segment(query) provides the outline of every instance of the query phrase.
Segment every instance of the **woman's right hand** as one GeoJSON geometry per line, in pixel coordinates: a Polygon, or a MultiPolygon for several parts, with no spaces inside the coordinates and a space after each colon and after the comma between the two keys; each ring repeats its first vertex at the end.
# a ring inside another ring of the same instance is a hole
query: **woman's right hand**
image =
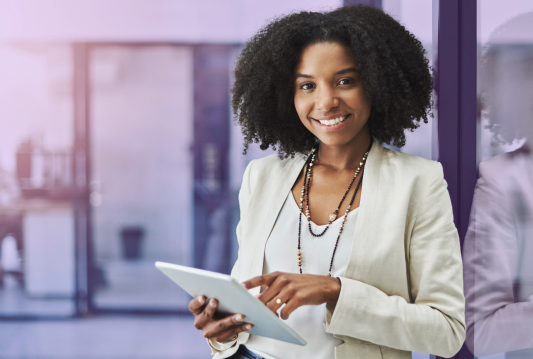
{"type": "Polygon", "coordinates": [[[215,318],[215,312],[219,302],[213,298],[207,304],[205,296],[199,296],[192,299],[189,303],[188,308],[193,314],[195,318],[194,324],[195,328],[201,330],[204,337],[222,343],[230,342],[233,339],[240,333],[252,329],[254,325],[247,323],[243,323],[245,317],[241,314],[234,314],[224,318],[220,319],[215,318]]]}

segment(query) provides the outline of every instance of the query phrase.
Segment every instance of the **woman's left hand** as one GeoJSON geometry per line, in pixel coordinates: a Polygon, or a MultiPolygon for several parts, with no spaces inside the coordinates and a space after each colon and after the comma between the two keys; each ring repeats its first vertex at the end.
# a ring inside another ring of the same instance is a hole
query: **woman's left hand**
{"type": "Polygon", "coordinates": [[[264,303],[275,313],[284,303],[285,305],[280,312],[281,319],[287,319],[292,312],[300,306],[309,305],[319,305],[325,303],[336,305],[341,289],[341,284],[339,279],[334,277],[306,274],[298,274],[279,272],[274,272],[269,274],[255,277],[248,280],[242,283],[245,288],[249,289],[260,286],[264,286],[269,287],[257,297],[264,303]]]}

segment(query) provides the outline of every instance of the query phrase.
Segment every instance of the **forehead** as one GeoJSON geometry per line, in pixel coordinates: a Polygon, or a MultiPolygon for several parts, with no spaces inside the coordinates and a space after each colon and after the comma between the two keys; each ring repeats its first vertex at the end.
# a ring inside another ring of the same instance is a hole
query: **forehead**
{"type": "Polygon", "coordinates": [[[326,42],[309,45],[303,50],[299,62],[296,67],[295,72],[305,74],[312,75],[333,73],[349,67],[356,67],[356,64],[354,56],[350,48],[339,43],[326,42]]]}

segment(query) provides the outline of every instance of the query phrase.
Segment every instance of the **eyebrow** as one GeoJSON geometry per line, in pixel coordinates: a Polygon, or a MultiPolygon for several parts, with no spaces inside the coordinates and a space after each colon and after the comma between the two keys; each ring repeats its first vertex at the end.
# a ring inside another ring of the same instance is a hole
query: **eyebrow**
{"type": "MultiPolygon", "coordinates": [[[[338,71],[333,75],[340,75],[353,72],[358,72],[356,68],[352,67],[338,71]]],[[[305,74],[299,73],[297,73],[295,77],[296,78],[313,78],[313,76],[305,74]]]]}

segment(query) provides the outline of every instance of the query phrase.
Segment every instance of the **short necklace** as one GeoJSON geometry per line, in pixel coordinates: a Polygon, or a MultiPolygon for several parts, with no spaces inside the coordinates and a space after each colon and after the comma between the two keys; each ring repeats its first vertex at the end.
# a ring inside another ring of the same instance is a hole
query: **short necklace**
{"type": "MultiPolygon", "coordinates": [[[[316,237],[322,236],[326,233],[330,226],[336,219],[338,215],[340,208],[351,188],[355,180],[366,160],[370,147],[367,152],[363,156],[362,160],[359,165],[349,185],[338,206],[336,210],[329,215],[328,223],[325,229],[320,233],[314,233],[311,226],[311,218],[309,206],[309,191],[312,174],[312,169],[316,155],[314,148],[312,153],[310,161],[306,170],[306,174],[308,174],[304,179],[304,186],[303,191],[305,187],[306,212],[306,216],[308,220],[308,227],[310,234],[316,237]]],[[[303,195],[301,201],[301,208],[303,208],[303,195]]],[[[348,207],[347,212],[350,208],[348,207]]]]}
{"type": "MultiPolygon", "coordinates": [[[[337,217],[340,208],[352,185],[365,163],[372,146],[372,140],[370,146],[363,156],[361,161],[348,188],[335,211],[330,214],[328,224],[322,233],[316,234],[312,231],[311,224],[311,214],[309,208],[309,192],[312,175],[312,169],[314,161],[316,157],[316,148],[313,148],[311,153],[306,163],[306,168],[304,176],[304,182],[301,193],[298,235],[298,248],[297,255],[300,274],[303,274],[302,267],[301,240],[301,220],[303,212],[303,201],[305,197],[307,203],[306,208],[306,216],[308,220],[308,225],[310,233],[314,236],[317,237],[324,235],[332,223],[337,217]]],[[[357,192],[361,184],[363,175],[361,175],[346,211],[336,241],[329,267],[328,276],[331,276],[331,272],[334,258],[340,237],[347,219],[347,216],[354,201],[357,192]]]]}

